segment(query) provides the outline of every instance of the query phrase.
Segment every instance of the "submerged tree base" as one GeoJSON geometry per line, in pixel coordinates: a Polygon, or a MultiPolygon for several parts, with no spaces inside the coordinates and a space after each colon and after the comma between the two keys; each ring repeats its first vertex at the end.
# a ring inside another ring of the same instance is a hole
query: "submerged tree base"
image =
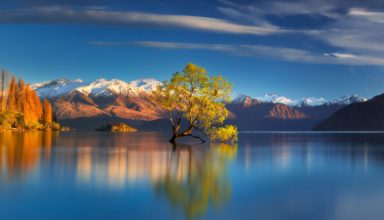
{"type": "Polygon", "coordinates": [[[208,142],[202,138],[201,137],[190,134],[188,135],[186,135],[182,136],[184,135],[178,136],[176,135],[172,136],[172,137],[169,141],[170,143],[175,144],[177,143],[176,140],[181,138],[184,137],[192,137],[200,140],[202,144],[203,143],[208,142]]]}
{"type": "MultiPolygon", "coordinates": [[[[211,142],[219,142],[223,143],[230,142],[237,142],[238,140],[238,130],[236,126],[232,125],[227,125],[223,127],[212,127],[206,132],[201,131],[203,130],[199,130],[200,132],[210,139],[211,142]]],[[[174,134],[170,140],[168,141],[171,143],[176,143],[176,140],[182,137],[192,137],[201,140],[202,144],[203,143],[207,142],[202,137],[194,135],[191,130],[186,130],[186,131],[179,134],[174,134]]]]}

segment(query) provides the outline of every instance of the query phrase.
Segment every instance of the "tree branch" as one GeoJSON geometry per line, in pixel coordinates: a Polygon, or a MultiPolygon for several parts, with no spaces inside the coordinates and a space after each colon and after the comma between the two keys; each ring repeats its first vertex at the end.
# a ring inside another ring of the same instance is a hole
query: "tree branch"
{"type": "Polygon", "coordinates": [[[202,138],[198,136],[195,136],[191,134],[188,136],[190,136],[194,138],[200,139],[202,142],[203,143],[207,142],[202,138]]]}
{"type": "Polygon", "coordinates": [[[178,117],[177,121],[178,125],[181,123],[181,119],[184,113],[183,111],[182,111],[178,113],[178,117]]]}
{"type": "Polygon", "coordinates": [[[195,125],[194,125],[196,121],[197,121],[199,117],[197,115],[196,118],[192,121],[191,126],[195,127],[195,125]]]}
{"type": "Polygon", "coordinates": [[[169,119],[171,123],[173,130],[175,127],[175,126],[173,118],[172,111],[169,111],[169,119]]]}
{"type": "Polygon", "coordinates": [[[196,126],[192,126],[197,130],[201,132],[201,133],[207,137],[209,137],[203,130],[196,126]]]}

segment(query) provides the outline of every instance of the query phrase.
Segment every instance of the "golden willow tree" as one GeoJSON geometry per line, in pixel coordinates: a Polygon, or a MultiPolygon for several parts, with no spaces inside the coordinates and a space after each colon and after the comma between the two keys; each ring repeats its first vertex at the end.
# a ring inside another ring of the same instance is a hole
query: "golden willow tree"
{"type": "Polygon", "coordinates": [[[1,69],[0,88],[0,112],[3,112],[5,109],[6,99],[5,92],[7,88],[7,83],[9,80],[9,72],[3,69],[2,71],[1,69]]]}
{"type": "Polygon", "coordinates": [[[0,79],[0,128],[4,128],[7,129],[12,128],[35,129],[59,129],[59,125],[52,120],[53,116],[53,112],[52,107],[48,100],[46,100],[42,103],[36,92],[27,84],[22,79],[16,80],[16,76],[12,76],[10,81],[9,73],[2,69],[0,79]]]}
{"type": "Polygon", "coordinates": [[[209,76],[206,70],[202,67],[189,63],[185,67],[181,73],[177,72],[173,75],[170,81],[163,82],[153,93],[155,100],[164,110],[168,111],[173,134],[170,143],[176,143],[176,140],[182,137],[189,136],[200,139],[203,143],[205,140],[201,137],[196,135],[193,131],[197,131],[211,138],[211,140],[230,141],[237,141],[237,128],[231,125],[227,125],[223,127],[216,127],[223,124],[230,112],[226,109],[225,104],[230,101],[230,93],[233,86],[221,76],[209,76]]]}
{"type": "Polygon", "coordinates": [[[44,99],[43,104],[43,122],[46,128],[52,126],[53,119],[53,112],[52,107],[50,103],[47,99],[44,99]]]}

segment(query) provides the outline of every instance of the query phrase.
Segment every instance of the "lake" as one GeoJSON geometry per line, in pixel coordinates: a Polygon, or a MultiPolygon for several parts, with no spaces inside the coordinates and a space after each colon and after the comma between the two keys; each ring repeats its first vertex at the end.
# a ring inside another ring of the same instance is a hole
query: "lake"
{"type": "Polygon", "coordinates": [[[174,147],[168,143],[169,133],[140,133],[64,132],[60,133],[44,132],[2,132],[0,136],[0,219],[205,219],[318,220],[369,220],[384,219],[384,133],[259,133],[249,132],[239,134],[239,144],[200,144],[188,140],[174,147]]]}

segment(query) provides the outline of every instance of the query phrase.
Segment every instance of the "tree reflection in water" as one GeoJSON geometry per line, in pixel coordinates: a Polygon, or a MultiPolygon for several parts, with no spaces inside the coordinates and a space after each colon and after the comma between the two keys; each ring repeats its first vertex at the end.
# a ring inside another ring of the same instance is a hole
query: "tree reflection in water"
{"type": "Polygon", "coordinates": [[[244,217],[261,216],[261,219],[297,219],[316,216],[320,219],[329,219],[333,217],[334,208],[343,219],[358,216],[360,209],[369,216],[380,218],[384,212],[379,207],[381,200],[383,173],[384,138],[382,134],[263,134],[242,134],[239,146],[212,144],[190,146],[180,145],[173,147],[168,141],[168,134],[144,132],[125,134],[121,133],[71,132],[54,133],[32,132],[0,132],[0,216],[7,216],[0,219],[16,219],[27,212],[30,219],[54,219],[61,214],[64,219],[85,218],[117,219],[122,218],[145,219],[158,218],[167,219],[181,217],[192,218],[232,218],[240,214],[244,217]],[[170,213],[169,206],[173,207],[170,213]]]}
{"type": "Polygon", "coordinates": [[[178,208],[182,208],[188,219],[193,219],[205,213],[210,205],[214,205],[215,207],[219,207],[229,201],[231,194],[231,182],[227,174],[228,162],[232,160],[237,154],[237,145],[219,144],[213,144],[206,146],[197,146],[195,150],[191,145],[174,145],[167,174],[155,183],[156,191],[161,195],[165,195],[170,201],[173,206],[178,208]],[[182,169],[181,165],[188,161],[187,175],[179,175],[182,169]],[[180,163],[182,159],[184,162],[180,163]]]}
{"type": "Polygon", "coordinates": [[[65,184],[75,184],[99,190],[127,190],[133,187],[138,187],[144,183],[149,183],[149,187],[154,187],[158,195],[165,196],[175,208],[182,210],[189,219],[195,218],[203,214],[212,206],[219,207],[227,202],[231,196],[231,181],[227,170],[230,161],[236,157],[237,151],[237,145],[218,144],[208,144],[192,146],[186,145],[176,145],[172,147],[161,134],[130,134],[132,135],[89,133],[63,133],[59,134],[54,132],[0,132],[0,181],[18,181],[23,182],[27,177],[39,182],[49,181],[51,185],[56,183],[65,184]]]}
{"type": "Polygon", "coordinates": [[[43,132],[37,132],[33,131],[29,132],[17,132],[7,131],[5,132],[0,132],[0,175],[7,179],[11,179],[21,177],[28,174],[36,168],[40,160],[49,161],[52,143],[56,140],[58,133],[49,131],[43,132]],[[44,148],[44,151],[41,149],[44,148]]]}

